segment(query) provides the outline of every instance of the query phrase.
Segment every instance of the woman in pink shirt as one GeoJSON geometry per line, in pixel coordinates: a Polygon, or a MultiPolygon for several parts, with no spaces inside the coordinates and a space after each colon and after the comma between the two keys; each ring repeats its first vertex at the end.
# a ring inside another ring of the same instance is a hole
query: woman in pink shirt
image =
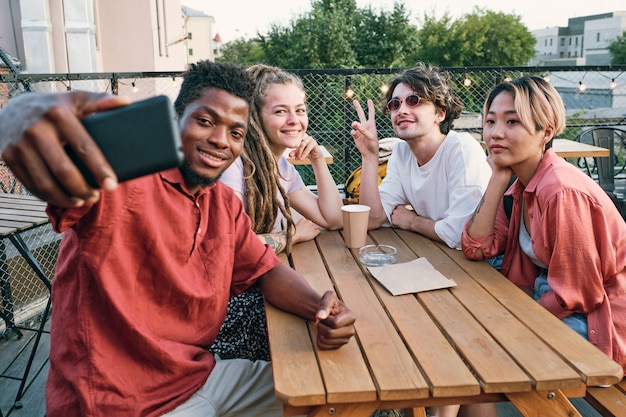
{"type": "Polygon", "coordinates": [[[493,173],[486,191],[473,216],[466,225],[462,237],[462,250],[469,259],[486,259],[504,253],[501,273],[535,298],[538,302],[626,369],[626,224],[611,199],[592,179],[558,156],[550,149],[553,138],[565,128],[565,109],[561,98],[553,86],[540,77],[523,77],[516,80],[499,84],[490,92],[484,107],[483,135],[487,144],[493,173]],[[510,219],[504,208],[503,196],[511,196],[513,201],[510,219]],[[517,178],[509,189],[508,184],[514,174],[517,178]]]}

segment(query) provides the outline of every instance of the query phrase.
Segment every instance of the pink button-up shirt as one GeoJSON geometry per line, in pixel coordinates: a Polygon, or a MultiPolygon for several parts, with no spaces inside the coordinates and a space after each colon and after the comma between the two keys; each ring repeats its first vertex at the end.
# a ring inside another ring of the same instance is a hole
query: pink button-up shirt
{"type": "Polygon", "coordinates": [[[518,180],[509,192],[514,199],[510,223],[501,204],[496,217],[495,228],[489,235],[471,238],[467,233],[467,223],[462,236],[462,250],[469,259],[482,259],[476,253],[479,248],[487,259],[504,252],[501,272],[519,287],[532,288],[540,270],[520,248],[519,235],[522,195],[527,205],[530,219],[530,234],[534,253],[543,264],[548,266],[547,278],[551,288],[538,302],[559,318],[564,318],[576,312],[587,315],[589,341],[616,361],[626,370],[626,224],[609,197],[593,180],[582,173],[575,167],[556,155],[552,150],[547,150],[535,174],[525,189],[518,180]]]}

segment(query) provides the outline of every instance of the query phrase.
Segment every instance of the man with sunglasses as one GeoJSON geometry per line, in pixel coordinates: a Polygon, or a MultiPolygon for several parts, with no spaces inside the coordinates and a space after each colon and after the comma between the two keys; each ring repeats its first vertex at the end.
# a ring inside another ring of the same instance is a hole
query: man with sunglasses
{"type": "Polygon", "coordinates": [[[451,90],[448,73],[440,72],[438,68],[420,63],[416,67],[406,70],[389,81],[385,99],[386,106],[383,112],[390,115],[395,135],[404,141],[397,144],[388,163],[387,172],[382,184],[378,186],[378,138],[375,120],[375,109],[372,100],[367,101],[369,114],[367,118],[359,102],[355,99],[354,103],[360,122],[353,122],[351,133],[362,156],[362,175],[360,189],[360,203],[371,207],[369,222],[369,229],[380,227],[387,221],[394,227],[413,231],[446,244],[450,247],[460,249],[463,226],[472,214],[486,187],[492,173],[480,143],[467,133],[457,132],[451,129],[454,120],[460,116],[463,105],[459,97],[451,90]]]}

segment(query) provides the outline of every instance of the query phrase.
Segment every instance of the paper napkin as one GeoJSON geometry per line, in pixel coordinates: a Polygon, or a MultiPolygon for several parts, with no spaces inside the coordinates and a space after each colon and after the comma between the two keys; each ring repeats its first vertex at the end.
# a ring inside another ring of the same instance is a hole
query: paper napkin
{"type": "Polygon", "coordinates": [[[371,274],[389,291],[394,295],[399,295],[452,287],[457,285],[453,279],[448,278],[435,269],[426,258],[422,257],[409,262],[392,264],[379,267],[367,267],[371,274]]]}

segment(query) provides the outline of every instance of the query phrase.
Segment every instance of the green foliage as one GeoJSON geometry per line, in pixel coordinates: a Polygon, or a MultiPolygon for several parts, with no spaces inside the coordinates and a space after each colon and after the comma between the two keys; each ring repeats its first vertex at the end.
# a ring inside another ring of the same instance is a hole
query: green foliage
{"type": "Polygon", "coordinates": [[[262,46],[269,63],[285,68],[350,68],[356,65],[356,55],[352,46],[356,37],[356,30],[354,22],[356,7],[356,0],[320,0],[312,3],[313,11],[308,15],[304,15],[292,22],[291,28],[273,25],[268,35],[262,38],[262,46]]]}
{"type": "Polygon", "coordinates": [[[611,56],[611,65],[621,65],[626,64],[626,31],[624,31],[621,36],[616,39],[615,41],[610,44],[609,49],[611,56]]]}
{"type": "Polygon", "coordinates": [[[354,48],[357,56],[358,66],[366,68],[388,68],[413,66],[410,57],[417,44],[417,29],[409,23],[410,15],[403,4],[395,3],[393,11],[389,12],[382,11],[376,15],[371,7],[358,11],[355,16],[356,26],[358,35],[355,40],[354,48]]]}
{"type": "Polygon", "coordinates": [[[467,14],[457,21],[453,21],[447,12],[439,21],[434,16],[424,15],[424,24],[418,35],[419,41],[419,47],[415,55],[415,59],[446,67],[461,66],[509,66],[526,65],[534,55],[535,38],[521,22],[521,17],[516,15],[490,11],[475,7],[472,13],[467,14]]]}
{"type": "Polygon", "coordinates": [[[224,45],[222,49],[222,55],[215,60],[219,62],[235,62],[245,67],[260,63],[266,63],[265,58],[265,54],[258,39],[245,40],[241,38],[224,45]]]}

